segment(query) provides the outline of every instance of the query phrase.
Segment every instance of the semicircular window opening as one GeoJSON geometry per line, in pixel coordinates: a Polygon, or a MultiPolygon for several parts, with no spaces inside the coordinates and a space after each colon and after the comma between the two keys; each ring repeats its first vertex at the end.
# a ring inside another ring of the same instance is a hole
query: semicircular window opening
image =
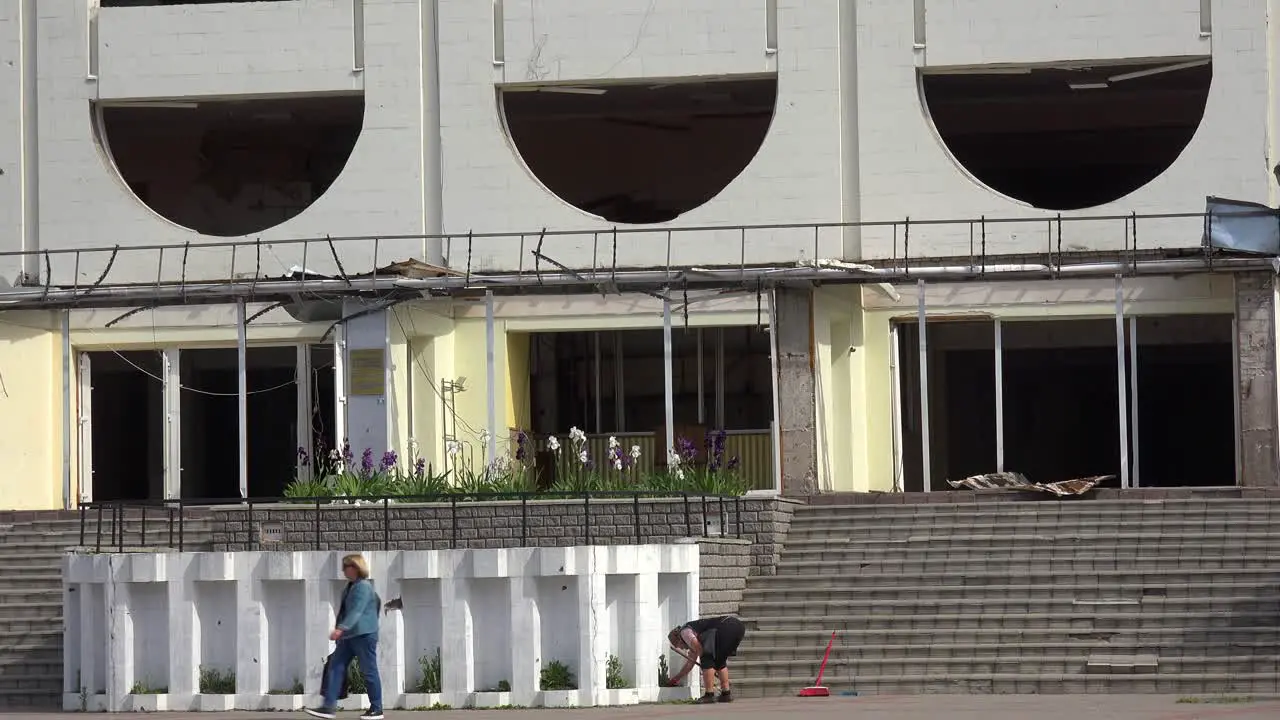
{"type": "Polygon", "coordinates": [[[161,216],[181,226],[209,236],[230,237],[260,232],[299,215],[326,191],[342,171],[362,130],[365,100],[359,94],[272,99],[120,103],[100,106],[99,135],[123,181],[144,204],[161,216]]]}
{"type": "Polygon", "coordinates": [[[1095,64],[1089,67],[1053,68],[1038,67],[923,71],[920,89],[936,130],[953,157],[979,181],[997,192],[1045,210],[1077,210],[1116,201],[1150,182],[1171,166],[1194,136],[1203,116],[1213,75],[1209,59],[1138,64],[1095,64]]]}
{"type": "Polygon", "coordinates": [[[612,222],[637,224],[667,222],[711,200],[745,169],[761,147],[772,119],[777,91],[776,77],[687,82],[578,85],[574,86],[510,86],[499,89],[499,103],[511,141],[529,170],[548,190],[574,207],[612,222]]]}

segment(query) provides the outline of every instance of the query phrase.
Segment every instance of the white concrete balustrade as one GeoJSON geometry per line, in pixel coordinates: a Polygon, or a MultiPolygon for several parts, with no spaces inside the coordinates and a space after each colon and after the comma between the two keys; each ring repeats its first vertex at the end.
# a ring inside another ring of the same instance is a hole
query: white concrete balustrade
{"type": "MultiPolygon", "coordinates": [[[[691,544],[438,551],[368,551],[373,584],[384,602],[401,598],[403,609],[384,612],[380,632],[379,665],[387,708],[594,705],[623,704],[692,697],[692,682],[678,688],[659,688],[659,657],[679,668],[665,641],[666,630],[698,613],[699,549],[691,544]],[[541,691],[540,670],[553,660],[566,664],[576,676],[577,690],[541,691]],[[440,693],[421,694],[424,661],[439,651],[442,664],[440,693]],[[626,689],[607,689],[606,668],[611,656],[620,660],[626,689]]],[[[339,568],[344,551],[69,555],[64,561],[64,704],[67,709],[119,711],[296,709],[317,701],[323,663],[333,646],[328,640],[345,583],[339,568]],[[234,694],[201,694],[201,672],[234,673],[234,694]]],[[[343,707],[366,708],[365,696],[351,696],[343,707]]]]}

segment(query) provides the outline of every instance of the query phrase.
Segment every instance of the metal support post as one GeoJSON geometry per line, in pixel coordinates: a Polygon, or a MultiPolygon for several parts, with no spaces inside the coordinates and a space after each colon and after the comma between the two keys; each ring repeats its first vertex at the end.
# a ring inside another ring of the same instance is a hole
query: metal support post
{"type": "Polygon", "coordinates": [[[603,432],[602,377],[602,352],[599,331],[593,331],[594,369],[594,404],[595,430],[597,434],[603,432]]]}
{"type": "Polygon", "coordinates": [[[1123,282],[1122,274],[1115,274],[1115,314],[1118,394],[1120,465],[1120,488],[1130,488],[1128,415],[1125,328],[1123,282]]]}
{"type": "Polygon", "coordinates": [[[663,304],[663,341],[664,377],[665,433],[665,446],[668,458],[674,450],[674,398],[672,329],[670,300],[664,297],[663,304]]]}
{"type": "Polygon", "coordinates": [[[994,322],[995,411],[996,431],[996,472],[1003,472],[1005,465],[1004,430],[1003,377],[1003,344],[1002,321],[997,318],[994,322]]]}
{"type": "Polygon", "coordinates": [[[619,433],[625,432],[625,403],[624,380],[624,360],[622,331],[614,331],[614,377],[615,431],[619,433]]]}
{"type": "Polygon", "coordinates": [[[724,430],[726,425],[725,406],[725,328],[717,328],[715,355],[715,422],[717,430],[724,430]]]}
{"type": "Polygon", "coordinates": [[[922,482],[924,492],[931,492],[931,465],[928,372],[929,368],[927,342],[927,323],[925,285],[924,280],[917,280],[918,303],[919,373],[921,424],[922,482]]]}
{"type": "Polygon", "coordinates": [[[496,396],[495,339],[494,298],[492,290],[486,290],[485,296],[486,346],[487,412],[487,423],[488,439],[486,451],[487,455],[487,462],[493,462],[496,458],[497,439],[496,396]]]}
{"type": "Polygon", "coordinates": [[[242,298],[237,300],[236,309],[237,344],[237,369],[238,387],[237,392],[238,416],[239,491],[241,498],[248,498],[248,462],[247,391],[247,342],[246,309],[245,300],[242,298]]]}
{"type": "Polygon", "coordinates": [[[1138,383],[1137,363],[1138,359],[1137,317],[1129,317],[1129,385],[1130,391],[1129,404],[1131,435],[1130,444],[1131,448],[1132,466],[1131,477],[1132,487],[1140,487],[1140,465],[1138,383]]]}
{"type": "Polygon", "coordinates": [[[695,332],[696,342],[696,352],[697,356],[696,360],[697,390],[697,423],[702,426],[705,422],[704,372],[703,351],[703,334],[701,328],[697,328],[695,332]]]}
{"type": "Polygon", "coordinates": [[[61,314],[62,374],[62,458],[63,464],[62,473],[63,509],[69,511],[72,507],[72,405],[72,350],[70,338],[70,310],[63,310],[61,314]]]}

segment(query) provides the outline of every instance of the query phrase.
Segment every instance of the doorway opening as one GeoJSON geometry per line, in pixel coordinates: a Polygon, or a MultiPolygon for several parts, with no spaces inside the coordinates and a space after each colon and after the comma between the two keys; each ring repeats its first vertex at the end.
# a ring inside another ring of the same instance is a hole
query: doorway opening
{"type": "MultiPolygon", "coordinates": [[[[1001,324],[1002,369],[999,381],[995,374],[995,321],[941,319],[928,321],[928,420],[931,490],[951,490],[947,481],[998,470],[999,432],[1003,427],[1004,470],[1021,473],[1034,482],[1052,482],[1092,476],[1121,474],[1121,434],[1115,319],[1002,320],[1001,324]],[[1003,395],[1003,421],[997,424],[997,381],[1003,395]]],[[[1228,486],[1234,484],[1236,452],[1232,317],[1228,315],[1134,316],[1125,323],[1126,408],[1123,422],[1130,447],[1130,477],[1138,487],[1228,486]]],[[[918,323],[897,322],[902,486],[907,491],[923,490],[921,390],[918,323]]]]}
{"type": "Polygon", "coordinates": [[[1133,458],[1140,487],[1232,486],[1236,481],[1234,346],[1232,316],[1224,314],[1151,317],[1138,317],[1128,329],[1136,335],[1137,417],[1133,458]]]}
{"type": "MultiPolygon", "coordinates": [[[[223,499],[240,497],[239,473],[238,350],[217,348],[180,351],[179,373],[182,386],[181,417],[182,497],[189,499],[223,499]]],[[[295,383],[297,354],[295,347],[251,347],[247,349],[246,368],[248,395],[248,493],[250,497],[278,497],[293,477],[297,460],[297,388],[295,383]]]]}
{"type": "MultiPolygon", "coordinates": [[[[951,489],[947,482],[994,470],[996,459],[995,424],[994,321],[984,318],[932,320],[928,322],[928,366],[931,490],[951,489]]],[[[912,493],[923,489],[922,438],[922,412],[920,400],[919,324],[913,321],[903,321],[897,325],[901,390],[902,488],[912,493]]]]}
{"type": "Polygon", "coordinates": [[[231,237],[259,232],[298,216],[326,191],[342,171],[363,128],[364,102],[363,95],[329,95],[278,99],[167,101],[96,105],[98,139],[125,184],[142,203],[167,220],[205,235],[231,237]]]}
{"type": "Polygon", "coordinates": [[[762,145],[772,120],[777,94],[776,76],[704,81],[622,84],[510,86],[498,90],[498,103],[511,143],[532,175],[552,193],[574,207],[610,222],[639,224],[667,222],[711,200],[745,169],[762,145]]]}
{"type": "Polygon", "coordinates": [[[160,499],[164,497],[164,428],[163,363],[159,351],[88,352],[90,367],[90,424],[92,495],[94,501],[116,501],[160,499]]]}
{"type": "Polygon", "coordinates": [[[1213,76],[1209,58],[1137,64],[1097,63],[1087,66],[922,70],[919,91],[939,137],[956,161],[981,183],[995,191],[1038,208],[1053,210],[1083,209],[1118,200],[1154,180],[1174,163],[1197,131],[1203,117],[1213,76]]]}

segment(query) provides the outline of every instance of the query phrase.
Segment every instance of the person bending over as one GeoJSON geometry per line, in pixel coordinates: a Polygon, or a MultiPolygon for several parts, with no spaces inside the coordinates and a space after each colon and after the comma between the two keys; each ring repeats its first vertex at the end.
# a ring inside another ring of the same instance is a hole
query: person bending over
{"type": "Polygon", "coordinates": [[[680,684],[696,664],[701,666],[703,694],[698,703],[728,702],[732,701],[727,663],[729,657],[734,655],[745,634],[745,625],[737,618],[729,615],[695,620],[673,629],[668,636],[670,644],[686,661],[682,669],[669,680],[674,687],[680,684]],[[714,690],[717,673],[719,677],[720,693],[718,699],[714,690]]]}

